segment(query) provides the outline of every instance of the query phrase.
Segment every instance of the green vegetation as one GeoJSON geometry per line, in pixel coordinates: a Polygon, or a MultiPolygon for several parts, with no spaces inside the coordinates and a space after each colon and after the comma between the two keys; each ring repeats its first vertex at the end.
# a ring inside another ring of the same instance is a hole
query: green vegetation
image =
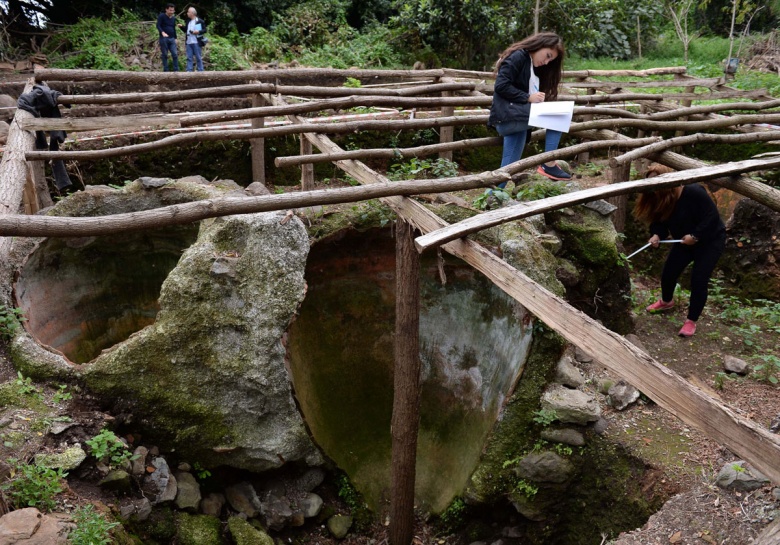
{"type": "Polygon", "coordinates": [[[462,498],[459,497],[454,499],[447,509],[438,517],[442,525],[447,532],[452,532],[464,524],[464,517],[467,507],[462,498]]]}
{"type": "Polygon", "coordinates": [[[557,182],[546,179],[542,180],[532,181],[519,187],[516,192],[516,196],[517,200],[528,201],[532,201],[557,196],[567,192],[566,183],[557,182]]]}
{"type": "Polygon", "coordinates": [[[420,179],[441,178],[454,177],[458,176],[458,166],[455,162],[445,159],[440,158],[435,160],[412,158],[409,162],[393,164],[390,169],[389,178],[393,180],[420,179]]]}
{"type": "Polygon", "coordinates": [[[372,523],[372,516],[370,511],[362,496],[354,487],[346,474],[342,473],[336,478],[335,482],[338,489],[338,495],[349,508],[354,521],[354,526],[357,531],[363,531],[372,523]]]}
{"type": "Polygon", "coordinates": [[[558,417],[557,412],[553,409],[548,409],[544,408],[535,412],[534,415],[533,421],[541,426],[546,427],[552,424],[558,417]]]}
{"type": "Polygon", "coordinates": [[[539,491],[539,487],[525,480],[521,479],[517,481],[515,486],[515,490],[522,494],[529,500],[536,496],[539,491]]]}
{"type": "Polygon", "coordinates": [[[95,511],[93,505],[86,505],[78,508],[73,514],[73,519],[77,526],[69,533],[68,540],[71,545],[107,545],[112,542],[111,529],[119,525],[117,522],[108,522],[102,514],[95,511]]]}
{"type": "Polygon", "coordinates": [[[21,396],[29,396],[40,401],[43,401],[43,396],[38,387],[33,384],[30,377],[24,377],[21,371],[17,371],[17,378],[14,383],[17,391],[21,396]]]}
{"type": "Polygon", "coordinates": [[[61,481],[67,474],[60,469],[56,470],[39,466],[34,464],[28,464],[23,461],[10,457],[7,461],[11,468],[11,475],[9,481],[0,486],[15,508],[35,507],[43,511],[52,511],[56,505],[54,497],[64,490],[61,481]]]}
{"type": "Polygon", "coordinates": [[[112,431],[104,429],[91,439],[84,442],[91,448],[91,454],[97,459],[107,464],[112,467],[120,467],[126,462],[135,459],[124,443],[112,432],[112,431]]]}
{"type": "Polygon", "coordinates": [[[0,339],[10,340],[19,327],[19,322],[24,320],[21,308],[12,308],[2,305],[0,308],[0,339]]]}

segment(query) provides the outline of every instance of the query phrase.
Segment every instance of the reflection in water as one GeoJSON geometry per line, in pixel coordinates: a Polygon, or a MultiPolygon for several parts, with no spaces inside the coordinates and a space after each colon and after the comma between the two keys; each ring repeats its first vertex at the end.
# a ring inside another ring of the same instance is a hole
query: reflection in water
{"type": "MultiPolygon", "coordinates": [[[[322,243],[312,248],[307,267],[308,294],[291,329],[288,346],[293,382],[307,423],[322,449],[345,470],[372,506],[379,509],[388,496],[390,468],[390,424],[392,409],[392,385],[395,263],[394,242],[386,230],[351,234],[335,242],[322,243]]],[[[526,359],[532,333],[522,308],[467,265],[454,259],[445,262],[446,284],[442,286],[435,260],[424,260],[421,281],[421,325],[422,397],[417,469],[417,496],[421,506],[436,512],[443,510],[455,495],[461,493],[477,463],[486,438],[526,359]]]]}

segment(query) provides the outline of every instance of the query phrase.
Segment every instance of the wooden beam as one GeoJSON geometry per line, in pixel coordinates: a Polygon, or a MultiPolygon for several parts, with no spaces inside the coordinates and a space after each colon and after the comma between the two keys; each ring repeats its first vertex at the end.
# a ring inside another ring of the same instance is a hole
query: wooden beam
{"type": "Polygon", "coordinates": [[[685,94],[694,94],[694,87],[700,87],[711,88],[716,86],[721,82],[722,78],[702,78],[682,81],[678,80],[625,81],[585,81],[563,82],[564,86],[570,88],[601,89],[611,89],[618,88],[622,89],[635,88],[667,88],[671,87],[680,88],[686,88],[685,94]]]}
{"type": "MultiPolygon", "coordinates": [[[[258,182],[264,185],[266,184],[265,171],[265,138],[257,138],[250,141],[252,169],[252,178],[253,182],[258,182]]],[[[259,130],[264,127],[265,117],[252,118],[252,130],[259,130]]],[[[261,94],[252,94],[252,103],[253,107],[261,107],[265,102],[261,94]]]]}
{"type": "Polygon", "coordinates": [[[769,525],[758,535],[753,543],[755,545],[780,545],[780,519],[777,519],[769,525]]]}
{"type": "MultiPolygon", "coordinates": [[[[710,437],[746,459],[774,482],[780,484],[780,438],[733,411],[686,381],[637,348],[632,344],[559,298],[478,244],[465,239],[459,239],[442,246],[445,250],[470,264],[564,338],[589,353],[599,355],[599,362],[616,375],[625,377],[635,386],[661,406],[688,424],[696,427],[710,437]]],[[[403,218],[425,233],[446,227],[447,223],[417,202],[403,197],[388,197],[383,200],[403,218]]],[[[369,184],[387,182],[387,178],[356,161],[341,161],[336,164],[361,183],[369,184]]],[[[323,134],[305,133],[306,137],[324,153],[341,152],[339,147],[323,134]]],[[[304,122],[299,118],[291,116],[297,122],[304,122]]]]}
{"type": "MultiPolygon", "coordinates": [[[[688,184],[756,170],[775,168],[780,167],[780,157],[759,160],[750,160],[670,173],[640,181],[630,181],[602,186],[494,210],[477,215],[437,231],[432,232],[417,238],[415,242],[419,252],[435,247],[487,228],[533,215],[609,197],[637,192],[644,189],[688,184]]],[[[537,156],[541,162],[543,157],[537,156]]]]}
{"type": "Polygon", "coordinates": [[[390,545],[411,545],[413,536],[414,518],[415,466],[419,423],[420,391],[419,313],[420,295],[420,257],[414,247],[414,230],[410,224],[401,219],[396,222],[396,287],[394,355],[394,391],[391,425],[392,446],[391,469],[390,545]]]}
{"type": "Polygon", "coordinates": [[[31,118],[21,121],[20,125],[23,129],[33,131],[46,131],[61,130],[69,132],[74,132],[113,129],[135,129],[149,127],[181,127],[182,114],[160,114],[158,115],[150,115],[106,117],[92,117],[78,118],[74,117],[56,118],[31,118]]]}

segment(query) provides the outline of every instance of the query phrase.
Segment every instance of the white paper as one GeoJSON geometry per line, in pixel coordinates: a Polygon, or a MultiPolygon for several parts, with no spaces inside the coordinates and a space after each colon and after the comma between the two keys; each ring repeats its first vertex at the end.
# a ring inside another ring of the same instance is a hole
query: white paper
{"type": "Polygon", "coordinates": [[[561,101],[559,102],[551,102],[531,103],[529,119],[528,124],[533,127],[557,130],[563,132],[569,131],[573,115],[574,101],[561,101]]]}

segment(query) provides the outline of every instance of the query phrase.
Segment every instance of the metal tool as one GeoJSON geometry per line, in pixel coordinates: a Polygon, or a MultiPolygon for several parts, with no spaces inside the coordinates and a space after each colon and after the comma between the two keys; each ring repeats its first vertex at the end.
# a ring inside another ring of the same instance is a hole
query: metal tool
{"type": "MultiPolygon", "coordinates": [[[[627,255],[626,260],[630,259],[634,256],[651,246],[652,244],[648,243],[643,246],[628,256],[627,255]]],[[[659,243],[664,244],[678,243],[682,242],[682,239],[677,239],[675,240],[660,240],[659,243]]]]}

